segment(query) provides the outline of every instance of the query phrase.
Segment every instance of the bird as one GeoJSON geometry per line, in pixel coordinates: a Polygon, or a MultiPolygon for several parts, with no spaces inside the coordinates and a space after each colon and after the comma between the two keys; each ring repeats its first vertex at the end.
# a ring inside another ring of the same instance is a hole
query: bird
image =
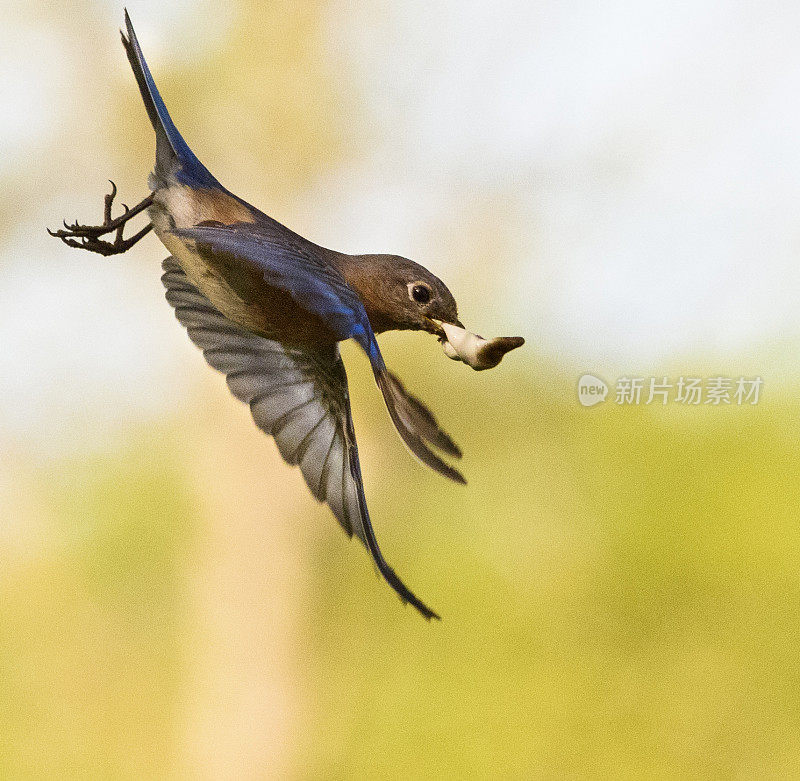
{"type": "Polygon", "coordinates": [[[412,592],[388,564],[379,547],[367,507],[346,374],[339,344],[353,339],[368,360],[394,426],[409,449],[424,464],[456,483],[465,484],[464,476],[444,458],[459,459],[463,453],[425,405],[387,368],[375,335],[391,330],[427,331],[446,342],[445,325],[462,330],[454,295],[438,277],[413,260],[390,254],[351,255],[324,248],[294,232],[226,189],[197,158],[174,124],[148,66],[126,9],[121,39],[156,137],[155,165],[148,179],[150,195],[115,219],[110,216],[117,186],[106,197],[103,225],[64,224],[65,230],[50,232],[69,245],[108,255],[123,253],[152,230],[170,254],[162,264],[166,298],[194,344],[201,349],[208,364],[224,374],[233,396],[248,404],[256,426],[273,437],[284,461],[298,466],[313,497],[326,503],[348,535],[356,535],[370,554],[378,572],[404,603],[411,604],[427,620],[441,617],[412,592]],[[145,211],[151,222],[127,240],[122,233],[129,219],[145,211]],[[114,232],[113,243],[99,237],[114,232]]]}

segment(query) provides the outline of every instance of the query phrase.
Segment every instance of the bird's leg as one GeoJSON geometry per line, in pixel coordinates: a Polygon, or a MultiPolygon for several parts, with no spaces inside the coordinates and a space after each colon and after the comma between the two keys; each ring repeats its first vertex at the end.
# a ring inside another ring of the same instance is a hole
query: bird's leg
{"type": "Polygon", "coordinates": [[[124,204],[125,211],[119,217],[112,219],[111,215],[112,205],[117,192],[116,185],[111,181],[112,191],[105,196],[103,225],[95,226],[82,225],[77,222],[68,225],[64,220],[64,229],[53,231],[47,230],[51,235],[60,239],[69,246],[88,250],[106,256],[123,253],[129,249],[148,233],[154,227],[149,223],[131,237],[125,239],[123,234],[125,225],[129,220],[149,207],[154,202],[152,193],[133,208],[129,208],[124,204]],[[100,237],[115,231],[114,241],[104,241],[100,237]]]}

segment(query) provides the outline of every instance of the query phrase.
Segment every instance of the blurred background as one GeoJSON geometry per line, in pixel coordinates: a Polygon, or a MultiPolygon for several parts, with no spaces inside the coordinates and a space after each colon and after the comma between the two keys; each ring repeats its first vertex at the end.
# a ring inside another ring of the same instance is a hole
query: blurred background
{"type": "Polygon", "coordinates": [[[434,339],[415,333],[382,337],[387,362],[434,410],[465,451],[466,489],[446,482],[412,460],[395,435],[361,354],[345,346],[370,511],[388,561],[445,620],[428,625],[375,576],[365,550],[345,536],[193,347],[164,300],[159,265],[166,252],[152,235],[123,256],[108,259],[66,248],[44,233],[63,219],[97,222],[110,177],[130,205],[145,196],[154,139],[118,38],[123,6],[107,0],[20,4],[0,0],[4,29],[0,54],[0,777],[338,778],[793,777],[800,775],[800,581],[798,348],[800,344],[800,6],[791,2],[347,2],[237,2],[129,0],[128,7],[167,106],[195,152],[227,187],[319,244],[350,252],[392,252],[417,259],[449,283],[468,327],[488,335],[522,333],[528,343],[494,371],[479,373],[445,359],[434,339]],[[613,383],[618,376],[761,376],[764,384],[757,406],[615,405],[579,406],[575,383],[587,371],[613,383]]]}

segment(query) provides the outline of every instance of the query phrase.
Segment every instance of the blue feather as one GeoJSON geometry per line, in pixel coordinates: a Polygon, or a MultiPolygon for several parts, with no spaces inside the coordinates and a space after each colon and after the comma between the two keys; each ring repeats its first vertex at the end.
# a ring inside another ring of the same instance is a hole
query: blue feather
{"type": "Polygon", "coordinates": [[[290,294],[300,306],[320,317],[340,341],[351,338],[362,347],[376,368],[383,367],[383,361],[363,303],[357,293],[348,285],[335,268],[310,254],[304,254],[299,249],[277,243],[271,236],[257,225],[245,223],[229,226],[195,226],[191,228],[172,230],[176,236],[206,245],[216,252],[232,254],[241,264],[249,264],[257,268],[267,283],[290,294]]]}
{"type": "Polygon", "coordinates": [[[183,183],[206,187],[222,187],[219,183],[194,154],[175,126],[159,93],[143,54],[127,11],[125,9],[125,21],[129,38],[121,37],[138,83],[139,88],[157,137],[156,165],[155,172],[158,177],[165,179],[172,173],[183,183]]]}

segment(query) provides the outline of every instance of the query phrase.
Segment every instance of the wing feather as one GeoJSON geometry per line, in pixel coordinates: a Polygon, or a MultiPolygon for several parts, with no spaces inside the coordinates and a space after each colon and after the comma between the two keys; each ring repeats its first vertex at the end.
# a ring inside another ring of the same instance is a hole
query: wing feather
{"type": "Polygon", "coordinates": [[[202,224],[187,228],[177,228],[172,231],[178,237],[196,242],[219,256],[234,256],[238,263],[260,274],[267,283],[288,293],[297,304],[323,319],[328,328],[341,340],[355,338],[368,353],[375,340],[363,303],[358,295],[348,284],[336,268],[317,255],[322,250],[309,242],[297,241],[288,245],[289,232],[284,228],[278,232],[272,221],[256,223],[241,223],[212,225],[202,224]]]}
{"type": "MultiPolygon", "coordinates": [[[[465,483],[463,475],[455,468],[447,464],[431,447],[437,448],[453,458],[461,458],[461,451],[449,436],[439,426],[434,416],[421,401],[406,391],[402,384],[386,367],[361,298],[347,282],[334,264],[326,260],[325,250],[303,239],[259,212],[257,221],[228,224],[203,224],[173,230],[177,236],[197,243],[204,251],[220,257],[235,258],[236,263],[263,277],[269,284],[288,293],[297,304],[322,319],[326,326],[340,341],[351,338],[361,345],[368,356],[394,425],[404,442],[420,461],[444,476],[459,483],[465,483]]],[[[187,325],[201,326],[194,313],[186,313],[187,325]]]]}
{"type": "Polygon", "coordinates": [[[167,258],[163,264],[166,296],[193,342],[202,349],[208,363],[225,374],[231,393],[249,405],[254,421],[259,428],[274,437],[282,457],[290,464],[298,464],[311,493],[318,499],[326,502],[348,535],[355,533],[368,549],[378,570],[404,602],[409,602],[427,618],[438,617],[407,588],[388,565],[380,552],[368,514],[352,421],[346,375],[337,344],[316,348],[293,348],[245,331],[227,319],[190,283],[175,259],[167,258]]]}

